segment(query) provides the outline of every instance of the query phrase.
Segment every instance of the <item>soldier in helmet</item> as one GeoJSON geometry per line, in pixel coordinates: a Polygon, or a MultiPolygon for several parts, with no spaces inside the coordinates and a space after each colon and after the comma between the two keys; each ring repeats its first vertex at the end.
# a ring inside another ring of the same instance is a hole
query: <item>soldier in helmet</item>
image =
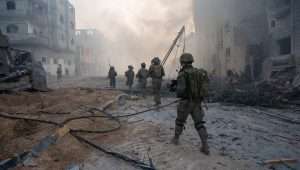
{"type": "Polygon", "coordinates": [[[208,138],[208,134],[205,126],[205,122],[203,120],[204,116],[204,112],[201,105],[204,99],[208,94],[207,89],[208,81],[208,76],[206,71],[201,69],[193,68],[192,64],[194,61],[192,54],[185,53],[180,57],[180,61],[182,68],[178,75],[177,82],[177,96],[182,99],[178,106],[177,111],[177,115],[175,131],[175,135],[173,139],[172,138],[172,143],[177,145],[179,142],[179,138],[182,133],[184,129],[184,126],[189,115],[191,115],[193,119],[195,127],[201,139],[202,145],[201,150],[204,154],[209,155],[209,149],[207,140],[208,138]]]}
{"type": "Polygon", "coordinates": [[[158,57],[156,57],[152,60],[151,64],[152,63],[149,69],[149,75],[152,79],[152,84],[154,97],[154,101],[156,105],[160,105],[161,103],[161,99],[160,92],[162,84],[162,80],[165,75],[165,72],[160,60],[158,57]]]}
{"type": "Polygon", "coordinates": [[[145,97],[147,82],[148,75],[149,73],[147,69],[146,68],[146,64],[144,63],[141,64],[141,68],[138,72],[136,76],[138,78],[139,86],[139,87],[142,91],[143,98],[144,97],[145,97]]]}
{"type": "Polygon", "coordinates": [[[112,88],[116,88],[116,82],[117,72],[116,72],[114,67],[112,66],[110,66],[109,73],[108,72],[108,77],[110,81],[110,87],[112,88]]]}
{"type": "Polygon", "coordinates": [[[57,68],[57,72],[56,70],[57,74],[57,80],[60,81],[62,80],[62,73],[63,75],[62,70],[62,66],[60,63],[57,68]]]}
{"type": "Polygon", "coordinates": [[[8,37],[3,34],[2,33],[0,28],[0,77],[1,75],[3,76],[7,75],[9,73],[10,65],[10,59],[9,46],[9,42],[8,37]]]}
{"type": "Polygon", "coordinates": [[[125,73],[126,81],[126,85],[130,88],[128,89],[132,90],[132,88],[134,81],[135,74],[133,70],[134,69],[133,66],[129,65],[128,68],[128,69],[125,73]]]}

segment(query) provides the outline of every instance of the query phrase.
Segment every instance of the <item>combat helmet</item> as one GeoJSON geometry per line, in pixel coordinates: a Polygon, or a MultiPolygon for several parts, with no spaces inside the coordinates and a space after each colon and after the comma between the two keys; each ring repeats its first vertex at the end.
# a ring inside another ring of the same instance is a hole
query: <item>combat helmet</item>
{"type": "Polygon", "coordinates": [[[185,53],[181,55],[180,59],[180,63],[190,64],[194,62],[194,56],[193,58],[192,54],[188,53],[185,53]]]}
{"type": "Polygon", "coordinates": [[[128,66],[129,69],[133,69],[134,67],[131,65],[128,66]]]}
{"type": "Polygon", "coordinates": [[[146,67],[146,63],[141,63],[141,67],[145,68],[146,67]]]}
{"type": "Polygon", "coordinates": [[[153,64],[155,65],[159,65],[161,62],[159,58],[160,57],[155,57],[152,61],[153,64]]]}

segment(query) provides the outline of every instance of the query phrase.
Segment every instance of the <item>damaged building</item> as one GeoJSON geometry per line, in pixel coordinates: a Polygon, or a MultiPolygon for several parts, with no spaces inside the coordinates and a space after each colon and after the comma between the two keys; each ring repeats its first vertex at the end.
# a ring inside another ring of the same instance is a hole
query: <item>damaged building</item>
{"type": "Polygon", "coordinates": [[[295,74],[299,71],[300,51],[299,52],[300,44],[300,2],[296,0],[267,0],[268,26],[269,24],[269,61],[271,70],[269,71],[270,77],[279,72],[289,71],[295,74]]]}
{"type": "Polygon", "coordinates": [[[0,28],[2,32],[8,36],[12,47],[26,50],[31,52],[35,60],[42,62],[49,76],[55,76],[58,66],[61,65],[63,69],[63,74],[71,76],[75,74],[75,10],[71,3],[67,0],[0,0],[0,28]]]}
{"type": "Polygon", "coordinates": [[[102,58],[103,50],[103,46],[104,38],[102,34],[98,31],[95,29],[80,29],[76,30],[76,42],[78,59],[76,63],[77,63],[78,67],[78,71],[81,75],[86,76],[100,76],[98,75],[104,76],[104,73],[108,72],[107,71],[108,66],[103,65],[103,63],[108,63],[103,61],[103,56],[102,58]]]}
{"type": "Polygon", "coordinates": [[[194,1],[194,18],[196,29],[196,34],[198,34],[198,45],[199,43],[198,54],[203,64],[201,66],[207,69],[221,79],[225,78],[230,73],[234,73],[238,75],[247,74],[248,77],[252,79],[259,79],[262,68],[262,60],[266,57],[265,42],[267,38],[268,29],[267,20],[267,15],[265,9],[265,1],[257,0],[245,1],[233,0],[227,1],[203,0],[201,1],[194,1]]]}

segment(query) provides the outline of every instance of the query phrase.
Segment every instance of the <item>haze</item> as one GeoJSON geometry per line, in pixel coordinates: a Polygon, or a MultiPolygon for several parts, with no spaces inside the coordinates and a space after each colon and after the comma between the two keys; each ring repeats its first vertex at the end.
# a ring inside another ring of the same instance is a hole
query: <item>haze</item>
{"type": "Polygon", "coordinates": [[[71,2],[74,4],[76,11],[77,28],[94,28],[100,31],[106,39],[106,43],[101,45],[105,47],[105,55],[107,62],[111,63],[121,70],[125,70],[129,64],[139,67],[140,62],[144,61],[149,62],[151,57],[158,56],[163,56],[168,49],[180,28],[184,25],[187,25],[189,31],[193,30],[192,17],[192,0],[138,0],[114,0],[110,1],[106,0],[89,1],[85,0],[72,0],[71,2]]]}

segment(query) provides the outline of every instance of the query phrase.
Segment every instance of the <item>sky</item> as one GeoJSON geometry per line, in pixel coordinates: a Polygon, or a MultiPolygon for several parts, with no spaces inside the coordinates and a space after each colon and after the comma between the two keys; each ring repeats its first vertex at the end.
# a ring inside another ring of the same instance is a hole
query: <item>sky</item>
{"type": "Polygon", "coordinates": [[[139,67],[139,63],[143,61],[149,62],[152,57],[156,56],[163,57],[168,50],[173,40],[182,26],[186,24],[188,32],[193,31],[192,0],[70,0],[75,7],[76,11],[76,21],[77,28],[94,28],[100,31],[103,35],[111,43],[104,44],[110,61],[117,67],[124,69],[130,64],[139,67]]]}

